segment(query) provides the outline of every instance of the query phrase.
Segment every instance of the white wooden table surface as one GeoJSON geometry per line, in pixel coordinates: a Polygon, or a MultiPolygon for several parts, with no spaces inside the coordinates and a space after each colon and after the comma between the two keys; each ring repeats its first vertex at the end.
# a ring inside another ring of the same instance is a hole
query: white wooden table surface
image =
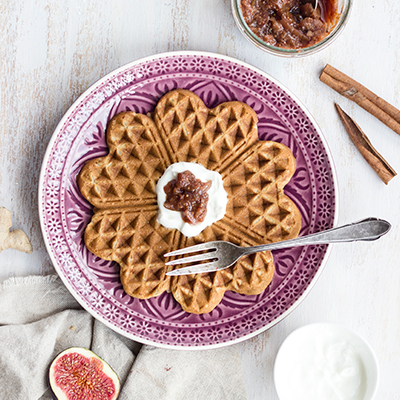
{"type": "Polygon", "coordinates": [[[396,177],[386,187],[369,167],[352,144],[339,120],[333,105],[335,100],[359,123],[377,149],[395,169],[400,172],[400,137],[356,105],[341,97],[319,81],[318,75],[327,62],[348,74],[394,105],[400,108],[400,1],[355,0],[350,20],[344,32],[330,47],[313,56],[301,59],[285,59],[268,55],[252,46],[239,32],[232,17],[230,0],[0,0],[0,141],[0,204],[13,212],[13,228],[22,228],[31,239],[35,251],[29,255],[12,250],[0,253],[0,281],[12,276],[53,273],[41,234],[37,208],[37,191],[41,162],[53,131],[59,120],[75,99],[95,81],[116,68],[136,59],[157,53],[176,50],[196,50],[216,52],[240,59],[264,70],[290,89],[312,113],[325,135],[336,166],[339,188],[339,225],[369,216],[381,217],[391,222],[393,227],[390,233],[378,242],[336,245],[319,280],[305,300],[282,322],[268,331],[241,344],[244,378],[249,399],[277,399],[273,381],[273,363],[279,346],[287,335],[296,328],[312,322],[326,321],[344,324],[364,336],[376,351],[381,371],[381,379],[377,399],[391,400],[400,399],[400,235],[400,177],[396,177]]]}

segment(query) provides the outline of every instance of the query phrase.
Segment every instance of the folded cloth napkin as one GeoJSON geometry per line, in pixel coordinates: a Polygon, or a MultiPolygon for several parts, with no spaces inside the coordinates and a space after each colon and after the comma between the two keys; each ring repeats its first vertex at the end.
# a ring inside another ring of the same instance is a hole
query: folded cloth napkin
{"type": "Polygon", "coordinates": [[[121,383],[121,391],[119,399],[171,399],[175,400],[216,399],[246,399],[238,349],[235,345],[219,349],[192,351],[163,349],[137,343],[116,333],[84,311],[67,290],[58,277],[53,276],[32,276],[24,278],[11,278],[0,285],[0,378],[1,398],[10,400],[53,399],[47,380],[48,369],[51,362],[59,353],[69,347],[84,347],[90,349],[110,364],[119,376],[121,383]]]}

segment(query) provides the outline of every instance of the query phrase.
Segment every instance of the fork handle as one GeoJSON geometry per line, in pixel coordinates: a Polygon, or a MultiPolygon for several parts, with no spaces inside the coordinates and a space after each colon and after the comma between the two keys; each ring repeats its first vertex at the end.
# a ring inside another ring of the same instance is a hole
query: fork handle
{"type": "Polygon", "coordinates": [[[390,230],[391,226],[387,221],[375,218],[368,218],[363,220],[335,228],[293,239],[274,243],[243,248],[245,255],[251,254],[262,251],[282,249],[290,247],[296,247],[308,245],[313,245],[334,243],[360,241],[372,241],[379,238],[390,230]]]}

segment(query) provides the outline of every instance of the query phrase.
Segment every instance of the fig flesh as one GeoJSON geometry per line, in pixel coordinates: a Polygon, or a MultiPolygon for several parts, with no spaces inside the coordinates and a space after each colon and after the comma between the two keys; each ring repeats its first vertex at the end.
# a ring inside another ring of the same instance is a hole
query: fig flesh
{"type": "Polygon", "coordinates": [[[79,347],[74,347],[65,350],[54,359],[49,370],[49,381],[51,389],[58,400],[114,400],[118,398],[120,387],[119,378],[112,368],[103,360],[90,350],[79,347]]]}

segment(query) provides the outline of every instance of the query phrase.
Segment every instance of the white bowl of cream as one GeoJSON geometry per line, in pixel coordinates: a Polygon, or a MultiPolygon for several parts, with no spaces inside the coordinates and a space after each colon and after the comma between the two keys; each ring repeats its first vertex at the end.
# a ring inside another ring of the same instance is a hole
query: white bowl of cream
{"type": "Polygon", "coordinates": [[[300,328],[291,333],[285,340],[281,346],[276,357],[274,369],[274,376],[275,386],[280,400],[372,400],[376,394],[379,378],[379,370],[376,357],[371,347],[361,336],[344,326],[331,323],[315,323],[300,328]]]}

